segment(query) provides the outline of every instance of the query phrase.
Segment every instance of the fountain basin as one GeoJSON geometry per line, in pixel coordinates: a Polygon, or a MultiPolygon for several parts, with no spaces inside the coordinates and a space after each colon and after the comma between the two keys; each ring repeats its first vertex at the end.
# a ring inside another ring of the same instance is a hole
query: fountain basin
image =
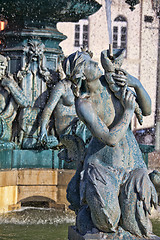
{"type": "Polygon", "coordinates": [[[0,10],[2,15],[7,18],[9,22],[12,27],[23,26],[23,25],[28,26],[26,25],[32,26],[39,25],[43,26],[48,25],[53,25],[59,21],[77,21],[80,19],[85,18],[98,11],[101,6],[99,3],[94,0],[71,0],[67,1],[63,0],[33,0],[35,1],[30,0],[26,1],[27,0],[0,0],[0,10]]]}

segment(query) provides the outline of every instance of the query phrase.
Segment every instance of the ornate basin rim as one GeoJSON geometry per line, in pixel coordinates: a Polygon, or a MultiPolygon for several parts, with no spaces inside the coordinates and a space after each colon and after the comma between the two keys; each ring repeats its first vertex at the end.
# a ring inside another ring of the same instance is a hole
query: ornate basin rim
{"type": "Polygon", "coordinates": [[[28,24],[52,25],[60,21],[70,22],[85,18],[91,15],[100,9],[101,5],[95,0],[0,0],[0,13],[11,23],[15,23],[28,24]]]}

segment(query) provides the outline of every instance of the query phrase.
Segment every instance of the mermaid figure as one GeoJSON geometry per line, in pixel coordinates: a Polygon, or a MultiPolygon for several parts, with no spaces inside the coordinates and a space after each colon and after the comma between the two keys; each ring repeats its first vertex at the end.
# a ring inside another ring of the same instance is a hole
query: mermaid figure
{"type": "MultiPolygon", "coordinates": [[[[138,237],[151,237],[152,233],[152,226],[149,220],[152,205],[156,208],[157,204],[157,195],[154,187],[148,176],[147,169],[137,142],[130,128],[130,125],[134,112],[138,112],[137,117],[142,120],[142,116],[150,115],[151,111],[151,101],[149,96],[139,80],[135,78],[126,72],[120,69],[121,65],[113,69],[118,71],[110,71],[106,68],[108,59],[106,52],[102,52],[101,62],[106,74],[103,75],[98,65],[87,52],[77,52],[70,55],[65,62],[63,67],[66,74],[72,83],[72,89],[75,96],[75,105],[77,114],[80,120],[84,122],[92,134],[92,138],[90,142],[84,159],[80,161],[75,175],[69,183],[67,191],[67,198],[71,205],[70,208],[75,211],[77,215],[76,226],[80,234],[84,235],[94,229],[100,232],[109,233],[116,233],[121,229],[125,232],[138,237]],[[118,92],[113,90],[118,88],[118,92]],[[110,83],[112,80],[112,87],[110,83]]],[[[117,53],[117,58],[122,52],[117,53]]]]}

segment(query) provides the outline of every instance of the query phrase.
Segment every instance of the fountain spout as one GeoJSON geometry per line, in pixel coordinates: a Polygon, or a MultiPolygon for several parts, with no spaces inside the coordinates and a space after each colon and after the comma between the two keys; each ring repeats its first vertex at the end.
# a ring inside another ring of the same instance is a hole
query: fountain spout
{"type": "Polygon", "coordinates": [[[109,44],[109,57],[112,61],[113,57],[113,45],[111,44],[109,44]]]}

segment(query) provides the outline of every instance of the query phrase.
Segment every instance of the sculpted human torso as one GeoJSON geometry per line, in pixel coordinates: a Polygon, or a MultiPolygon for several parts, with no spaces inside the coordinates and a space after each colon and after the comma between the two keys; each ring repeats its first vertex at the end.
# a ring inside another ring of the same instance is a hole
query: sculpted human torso
{"type": "MultiPolygon", "coordinates": [[[[76,107],[78,115],[85,123],[89,129],[91,129],[93,136],[93,138],[89,146],[87,154],[85,161],[84,168],[86,168],[88,164],[94,163],[95,162],[100,164],[107,165],[118,168],[122,168],[129,171],[137,167],[145,167],[143,159],[137,143],[129,127],[129,121],[126,127],[126,117],[120,123],[120,120],[125,113],[128,114],[121,102],[110,89],[108,84],[103,75],[100,79],[96,79],[87,81],[87,93],[76,99],[76,107]],[[121,137],[116,145],[112,147],[112,144],[108,143],[110,137],[118,135],[121,135],[121,132],[124,127],[126,128],[125,133],[121,137]],[[103,137],[106,133],[104,132],[106,131],[108,135],[107,144],[104,143],[103,137]],[[132,147],[136,145],[136,149],[132,147]],[[110,133],[110,129],[112,130],[110,133]],[[138,157],[135,156],[138,155],[138,157]]],[[[127,98],[133,94],[125,92],[127,98]]],[[[130,117],[133,116],[133,109],[131,115],[129,110],[130,117]]],[[[123,87],[122,90],[123,93],[123,87]]]]}
{"type": "Polygon", "coordinates": [[[9,94],[7,90],[1,87],[0,88],[0,114],[4,109],[8,100],[8,94],[9,94]]]}
{"type": "Polygon", "coordinates": [[[69,128],[74,120],[77,119],[74,102],[74,97],[73,93],[71,89],[71,82],[64,79],[60,81],[51,89],[50,96],[46,105],[43,111],[41,121],[41,128],[40,135],[41,141],[46,135],[47,137],[47,126],[52,114],[53,114],[54,124],[54,129],[57,136],[59,137],[66,132],[67,128],[69,128]]]}
{"type": "MultiPolygon", "coordinates": [[[[107,233],[117,232],[119,227],[137,236],[143,237],[148,236],[152,230],[148,218],[152,204],[156,207],[157,196],[154,188],[148,176],[146,166],[143,160],[141,152],[134,136],[130,128],[130,124],[135,111],[138,120],[141,120],[141,115],[148,116],[151,112],[151,101],[146,91],[139,80],[119,69],[118,72],[114,69],[106,68],[107,64],[102,65],[105,70],[103,77],[98,65],[85,53],[77,52],[67,58],[66,63],[66,70],[71,69],[70,75],[75,91],[75,105],[78,116],[88,128],[91,132],[93,137],[89,144],[84,161],[80,162],[75,175],[70,182],[67,191],[67,198],[71,204],[72,209],[74,209],[77,215],[76,226],[79,232],[84,235],[96,227],[100,231],[107,233]],[[71,63],[70,69],[67,64],[71,63]]],[[[104,58],[102,63],[106,63],[111,62],[103,52],[104,58]]],[[[114,235],[113,239],[119,239],[118,235],[114,235]]]]}
{"type": "MultiPolygon", "coordinates": [[[[85,160],[85,165],[83,166],[87,167],[87,165],[91,163],[98,162],[101,164],[108,165],[115,167],[125,168],[130,170],[130,169],[134,168],[134,159],[131,153],[129,156],[127,153],[129,150],[128,145],[127,147],[126,139],[123,140],[113,148],[106,145],[102,142],[95,136],[93,136],[93,138],[89,146],[88,153],[85,160]]],[[[107,85],[107,83],[105,87],[101,85],[102,92],[100,93],[91,95],[91,97],[87,99],[83,98],[76,101],[78,101],[85,104],[86,108],[86,112],[93,114],[93,118],[97,118],[97,114],[102,121],[109,129],[114,126],[118,123],[119,119],[123,114],[124,110],[121,104],[118,100],[110,90],[109,89],[107,85]]]]}
{"type": "Polygon", "coordinates": [[[93,107],[97,112],[98,115],[108,128],[115,126],[115,125],[118,121],[119,117],[121,117],[123,114],[124,110],[120,102],[119,101],[110,90],[104,79],[102,79],[102,84],[99,80],[99,85],[100,83],[102,91],[98,94],[94,94],[90,97],[92,102],[93,107]]]}
{"type": "Polygon", "coordinates": [[[67,127],[71,125],[71,123],[75,117],[77,117],[74,104],[74,96],[70,87],[71,86],[67,84],[66,85],[64,81],[65,87],[65,91],[63,95],[61,97],[55,108],[54,112],[55,126],[56,133],[59,135],[63,133],[67,127]]]}

